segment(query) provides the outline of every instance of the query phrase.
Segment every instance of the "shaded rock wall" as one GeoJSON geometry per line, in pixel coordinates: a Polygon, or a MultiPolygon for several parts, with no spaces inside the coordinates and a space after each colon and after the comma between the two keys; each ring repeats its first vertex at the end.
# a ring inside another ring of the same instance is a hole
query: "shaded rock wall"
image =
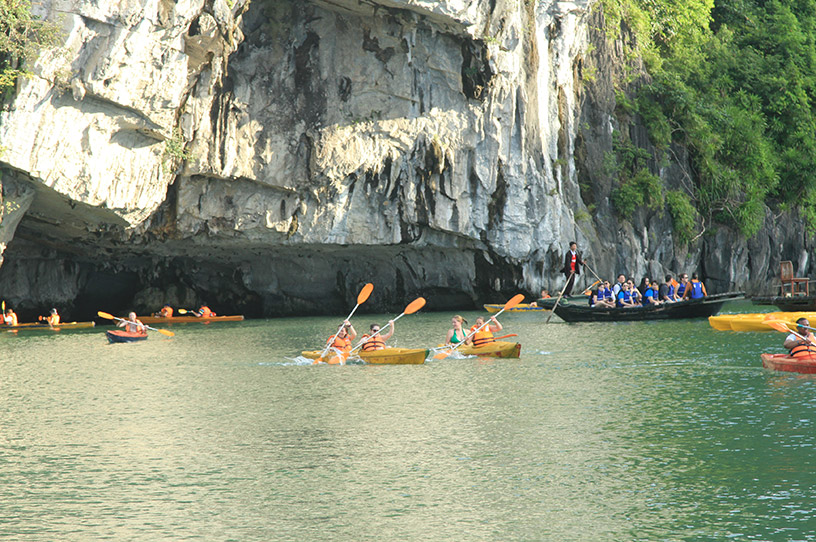
{"type": "MultiPolygon", "coordinates": [[[[602,169],[615,130],[649,145],[637,120],[616,117],[613,83],[624,63],[621,42],[606,42],[601,14],[587,2],[522,2],[515,0],[457,2],[322,0],[185,1],[154,0],[97,2],[54,0],[44,14],[62,22],[67,43],[61,52],[45,52],[0,117],[0,138],[7,150],[0,159],[4,197],[17,205],[0,223],[0,250],[5,249],[0,289],[11,303],[31,311],[53,303],[82,316],[99,310],[154,310],[164,302],[189,307],[206,300],[219,312],[240,311],[252,316],[346,312],[364,281],[377,285],[367,310],[398,310],[415,295],[426,295],[431,309],[458,308],[562,284],[557,271],[569,240],[578,241],[595,271],[608,278],[620,271],[637,275],[699,269],[718,290],[764,284],[778,266],[778,256],[805,249],[799,237],[779,231],[769,216],[769,230],[748,242],[721,228],[687,248],[675,246],[666,210],[643,210],[621,221],[609,200],[615,182],[602,169]]],[[[676,149],[677,163],[652,165],[670,187],[686,183],[683,149],[676,149]]]]}

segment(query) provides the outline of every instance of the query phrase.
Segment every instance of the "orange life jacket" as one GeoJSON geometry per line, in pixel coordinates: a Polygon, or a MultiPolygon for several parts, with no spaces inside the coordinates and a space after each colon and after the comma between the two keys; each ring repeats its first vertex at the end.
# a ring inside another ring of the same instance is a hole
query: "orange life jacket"
{"type": "Polygon", "coordinates": [[[57,314],[50,314],[46,319],[49,324],[53,326],[59,324],[60,322],[60,316],[57,314]]]}
{"type": "Polygon", "coordinates": [[[171,307],[165,306],[159,312],[159,316],[162,317],[169,318],[173,316],[173,310],[171,307]]]}
{"type": "Polygon", "coordinates": [[[816,346],[809,344],[800,344],[791,349],[790,353],[792,357],[799,359],[816,359],[816,346]]]}
{"type": "Polygon", "coordinates": [[[386,348],[385,342],[383,340],[380,335],[372,338],[369,334],[364,334],[362,338],[366,339],[362,346],[362,351],[372,351],[384,349],[386,348]]]}
{"type": "Polygon", "coordinates": [[[17,314],[12,312],[8,315],[4,315],[4,320],[7,325],[16,326],[18,323],[17,314]]]}
{"type": "MultiPolygon", "coordinates": [[[[489,328],[489,324],[484,326],[481,330],[473,335],[472,340],[474,347],[479,347],[484,346],[490,343],[495,342],[493,335],[489,328]]],[[[479,327],[474,325],[470,330],[470,333],[472,333],[479,327]]]]}
{"type": "Polygon", "coordinates": [[[351,339],[347,336],[344,338],[340,338],[339,336],[335,338],[332,344],[332,338],[327,339],[327,344],[331,344],[331,347],[335,348],[341,351],[351,351],[351,339]]]}
{"type": "Polygon", "coordinates": [[[210,308],[206,306],[202,306],[199,310],[201,317],[206,318],[216,316],[214,312],[210,310],[210,308]]]}
{"type": "Polygon", "coordinates": [[[139,334],[146,335],[146,329],[141,323],[137,318],[135,323],[128,320],[126,321],[125,328],[126,332],[139,334]]]}

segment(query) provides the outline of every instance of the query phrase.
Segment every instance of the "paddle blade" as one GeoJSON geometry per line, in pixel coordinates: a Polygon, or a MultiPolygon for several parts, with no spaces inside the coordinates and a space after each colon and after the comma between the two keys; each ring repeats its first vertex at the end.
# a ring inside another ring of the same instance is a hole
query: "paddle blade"
{"type": "Polygon", "coordinates": [[[404,311],[404,314],[412,314],[416,312],[426,305],[426,301],[423,297],[419,297],[407,305],[404,311]]]}
{"type": "Polygon", "coordinates": [[[169,337],[173,337],[175,334],[175,333],[168,330],[160,329],[156,329],[156,331],[164,335],[169,337]]]}
{"type": "Polygon", "coordinates": [[[780,320],[765,320],[762,322],[781,332],[790,333],[791,331],[788,326],[787,322],[780,320]]]}
{"type": "Polygon", "coordinates": [[[98,313],[97,313],[99,317],[107,319],[112,319],[110,320],[117,318],[112,315],[108,313],[102,311],[98,311],[98,313]]]}
{"type": "Polygon", "coordinates": [[[3,300],[0,308],[1,308],[4,313],[5,311],[5,301],[3,300]]]}
{"type": "Polygon", "coordinates": [[[433,358],[439,360],[444,359],[449,356],[452,351],[451,349],[446,349],[448,350],[443,350],[443,351],[434,355],[433,358]]]}
{"type": "Polygon", "coordinates": [[[373,283],[367,283],[361,290],[359,294],[358,293],[357,304],[359,305],[365,302],[369,297],[373,289],[373,283]]]}
{"type": "Polygon", "coordinates": [[[178,309],[177,309],[176,313],[177,312],[180,314],[186,314],[191,311],[189,311],[185,309],[180,309],[182,308],[178,309]]]}
{"type": "Polygon", "coordinates": [[[524,294],[518,294],[512,298],[507,302],[503,308],[503,310],[509,310],[513,308],[519,304],[524,300],[524,294]]]}

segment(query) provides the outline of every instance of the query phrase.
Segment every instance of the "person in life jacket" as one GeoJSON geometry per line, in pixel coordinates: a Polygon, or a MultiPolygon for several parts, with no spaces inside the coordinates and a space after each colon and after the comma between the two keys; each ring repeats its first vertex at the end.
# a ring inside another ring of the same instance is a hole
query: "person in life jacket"
{"type": "Polygon", "coordinates": [[[680,282],[677,288],[676,295],[679,301],[683,301],[685,293],[689,283],[687,274],[684,273],[680,275],[680,282]]]}
{"type": "Polygon", "coordinates": [[[683,299],[701,299],[707,296],[707,292],[703,283],[699,281],[697,273],[693,273],[691,280],[687,285],[683,294],[683,299]]]}
{"type": "Polygon", "coordinates": [[[196,316],[204,318],[208,318],[216,316],[216,313],[209,308],[206,303],[201,305],[196,314],[196,316]]]}
{"type": "Polygon", "coordinates": [[[445,344],[448,345],[455,345],[465,341],[467,335],[464,331],[463,326],[467,325],[467,321],[460,315],[456,315],[452,317],[452,329],[449,330],[447,334],[445,344]]]}
{"type": "Polygon", "coordinates": [[[18,324],[18,320],[17,316],[13,311],[13,310],[9,308],[5,312],[3,316],[4,324],[10,326],[15,326],[18,324]]]}
{"type": "Polygon", "coordinates": [[[326,342],[329,346],[342,352],[349,352],[352,347],[351,342],[358,334],[350,322],[346,320],[338,333],[328,338],[326,342]]]}
{"type": "Polygon", "coordinates": [[[381,328],[379,324],[373,323],[370,326],[370,331],[362,336],[363,341],[362,346],[362,350],[367,352],[372,351],[386,349],[385,341],[391,338],[394,332],[394,322],[389,320],[390,328],[387,333],[380,333],[381,328]]]}
{"type": "Polygon", "coordinates": [[[171,318],[173,315],[174,310],[173,309],[169,304],[165,304],[156,315],[158,317],[167,318],[171,318]]]}
{"type": "Polygon", "coordinates": [[[789,350],[791,356],[798,359],[816,359],[816,338],[810,328],[809,319],[800,317],[797,321],[797,332],[789,334],[786,338],[784,343],[784,347],[789,350]]]}
{"type": "Polygon", "coordinates": [[[492,322],[485,325],[485,318],[480,316],[475,320],[475,324],[470,330],[471,338],[467,341],[475,347],[479,347],[484,346],[495,341],[492,333],[500,331],[504,328],[496,319],[495,317],[491,317],[489,321],[492,322]]]}
{"type": "Polygon", "coordinates": [[[130,333],[134,333],[142,335],[147,335],[147,330],[143,323],[137,319],[136,312],[129,312],[127,320],[121,320],[117,323],[117,327],[124,327],[126,332],[130,333]]]}
{"type": "Polygon", "coordinates": [[[658,294],[658,284],[656,280],[651,280],[648,285],[643,295],[643,304],[646,305],[652,304],[654,305],[658,305],[662,304],[658,294]]]}
{"type": "Polygon", "coordinates": [[[675,283],[670,273],[665,276],[665,282],[660,284],[658,290],[658,298],[663,303],[673,303],[679,300],[677,297],[675,283]]]}
{"type": "Polygon", "coordinates": [[[617,294],[616,305],[619,308],[628,308],[637,306],[635,302],[635,298],[632,296],[630,284],[629,282],[622,283],[620,292],[617,294]]]}
{"type": "Polygon", "coordinates": [[[60,324],[60,317],[58,313],[56,308],[52,308],[48,316],[39,316],[38,320],[46,323],[50,326],[54,326],[60,324]]]}
{"type": "Polygon", "coordinates": [[[591,307],[606,308],[615,308],[615,303],[613,299],[611,290],[608,282],[602,282],[599,286],[597,290],[591,293],[589,303],[591,307]]]}

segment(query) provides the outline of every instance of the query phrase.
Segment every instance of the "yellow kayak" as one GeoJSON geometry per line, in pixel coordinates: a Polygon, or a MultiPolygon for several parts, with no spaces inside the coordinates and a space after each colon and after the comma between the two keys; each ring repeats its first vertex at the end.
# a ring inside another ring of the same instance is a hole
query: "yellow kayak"
{"type": "Polygon", "coordinates": [[[714,329],[721,330],[728,330],[742,332],[763,332],[774,331],[774,328],[765,324],[766,320],[772,319],[784,321],[794,327],[796,320],[803,317],[813,321],[816,317],[816,312],[773,312],[771,313],[759,313],[737,314],[721,315],[709,317],[709,323],[714,329]]]}
{"type": "Polygon", "coordinates": [[[520,343],[501,341],[495,341],[487,345],[479,347],[469,345],[462,346],[454,350],[464,355],[472,355],[484,357],[509,358],[519,358],[521,347],[520,343]]]}
{"type": "Polygon", "coordinates": [[[93,328],[96,322],[90,321],[87,322],[64,322],[50,327],[49,324],[41,322],[25,323],[16,324],[16,326],[0,325],[0,329],[14,330],[18,330],[22,329],[27,330],[45,330],[49,329],[53,330],[68,329],[78,329],[93,328]]]}
{"type": "MultiPolygon", "coordinates": [[[[380,350],[368,352],[359,351],[355,353],[355,356],[370,364],[423,364],[428,355],[428,349],[387,348],[380,350]]],[[[347,354],[343,356],[343,360],[340,362],[340,355],[335,352],[327,355],[330,358],[325,362],[329,364],[343,364],[349,356],[347,354]]],[[[320,358],[322,351],[303,351],[302,356],[307,358],[316,360],[320,358]]]]}

